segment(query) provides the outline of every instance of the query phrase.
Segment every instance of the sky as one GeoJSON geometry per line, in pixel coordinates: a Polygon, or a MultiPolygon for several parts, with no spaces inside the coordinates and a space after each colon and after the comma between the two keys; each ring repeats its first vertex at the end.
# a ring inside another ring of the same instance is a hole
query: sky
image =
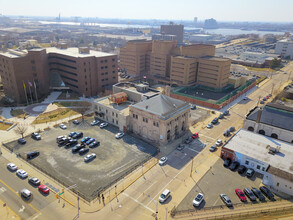
{"type": "Polygon", "coordinates": [[[0,0],[0,14],[5,15],[42,16],[52,16],[57,17],[61,12],[61,17],[76,17],[74,16],[85,17],[113,18],[134,19],[153,19],[176,20],[192,20],[196,16],[200,21],[209,18],[213,18],[219,21],[245,21],[278,22],[293,22],[293,0],[45,0],[0,0]]]}

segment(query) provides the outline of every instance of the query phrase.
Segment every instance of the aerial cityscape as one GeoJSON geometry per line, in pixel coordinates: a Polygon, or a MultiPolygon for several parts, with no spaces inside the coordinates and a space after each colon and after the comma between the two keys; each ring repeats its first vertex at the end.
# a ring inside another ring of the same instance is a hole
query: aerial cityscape
{"type": "Polygon", "coordinates": [[[292,2],[288,0],[230,1],[190,1],[118,1],[104,2],[67,0],[46,2],[13,0],[2,2],[0,16],[0,220],[39,220],[106,219],[110,220],[225,219],[293,219],[293,25],[292,2]]]}

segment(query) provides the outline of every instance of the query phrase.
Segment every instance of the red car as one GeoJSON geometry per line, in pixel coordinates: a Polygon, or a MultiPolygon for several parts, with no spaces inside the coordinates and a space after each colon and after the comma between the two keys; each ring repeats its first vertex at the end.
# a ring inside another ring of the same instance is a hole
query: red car
{"type": "Polygon", "coordinates": [[[199,134],[198,133],[194,133],[192,136],[193,140],[194,139],[198,138],[199,134]]]}
{"type": "Polygon", "coordinates": [[[50,189],[45,185],[42,185],[38,186],[39,189],[42,193],[47,194],[49,193],[50,189]]]}
{"type": "Polygon", "coordinates": [[[271,97],[267,96],[266,95],[266,99],[269,99],[271,97]]]}
{"type": "Polygon", "coordinates": [[[247,200],[242,190],[240,189],[235,189],[235,192],[242,202],[246,202],[247,200]]]}

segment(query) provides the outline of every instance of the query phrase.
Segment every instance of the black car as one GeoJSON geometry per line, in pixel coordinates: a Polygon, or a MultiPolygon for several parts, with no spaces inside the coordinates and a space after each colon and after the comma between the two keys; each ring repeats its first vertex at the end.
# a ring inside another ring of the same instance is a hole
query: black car
{"type": "Polygon", "coordinates": [[[72,138],[77,139],[83,137],[83,132],[75,132],[77,133],[73,135],[72,138]]]}
{"type": "Polygon", "coordinates": [[[247,169],[244,165],[240,165],[238,168],[238,172],[239,174],[243,174],[246,170],[247,169]]]}
{"type": "Polygon", "coordinates": [[[77,140],[76,139],[72,139],[70,140],[66,143],[66,147],[69,147],[75,144],[77,144],[77,140]]]}
{"type": "Polygon", "coordinates": [[[260,190],[268,199],[273,200],[274,200],[274,196],[272,192],[266,187],[265,186],[261,186],[260,189],[260,190]]]}
{"type": "Polygon", "coordinates": [[[35,186],[41,185],[40,184],[40,180],[35,177],[30,177],[28,180],[28,182],[35,186]]]}
{"type": "Polygon", "coordinates": [[[71,137],[72,137],[78,132],[73,131],[75,132],[70,132],[68,136],[71,137]]]}
{"type": "Polygon", "coordinates": [[[224,167],[229,167],[231,163],[231,159],[227,158],[224,162],[223,166],[224,164],[224,167]]]}
{"type": "Polygon", "coordinates": [[[191,105],[191,110],[196,110],[196,106],[195,105],[191,105]]]}
{"type": "Polygon", "coordinates": [[[80,122],[77,120],[73,120],[73,124],[78,125],[80,122]]]}
{"type": "Polygon", "coordinates": [[[230,135],[230,131],[228,130],[226,130],[223,135],[227,137],[230,135]]]}
{"type": "Polygon", "coordinates": [[[99,141],[96,141],[92,142],[89,146],[89,148],[93,148],[99,146],[100,144],[100,142],[99,141]]]}
{"type": "Polygon", "coordinates": [[[257,188],[252,188],[251,190],[257,198],[261,201],[265,201],[265,197],[263,195],[257,188]]]}
{"type": "Polygon", "coordinates": [[[235,131],[235,127],[230,127],[229,130],[230,132],[234,132],[235,131]]]}
{"type": "Polygon", "coordinates": [[[223,113],[225,116],[229,115],[229,110],[225,110],[227,111],[223,111],[225,112],[223,113]]]}
{"type": "Polygon", "coordinates": [[[218,118],[221,119],[225,118],[224,117],[224,114],[220,114],[218,118]]]}
{"type": "Polygon", "coordinates": [[[234,161],[229,168],[230,170],[234,171],[238,168],[239,164],[239,162],[235,161],[234,161]]]}
{"type": "Polygon", "coordinates": [[[79,150],[79,155],[82,155],[88,152],[89,152],[89,148],[83,148],[79,150]]]}
{"type": "Polygon", "coordinates": [[[78,152],[80,149],[85,148],[85,146],[80,144],[78,144],[72,148],[72,150],[73,154],[74,152],[78,152]]]}
{"type": "Polygon", "coordinates": [[[21,144],[25,144],[26,142],[27,141],[23,138],[19,138],[21,139],[18,139],[18,143],[21,144]]]}
{"type": "Polygon", "coordinates": [[[245,188],[243,191],[248,198],[252,201],[256,201],[256,197],[255,196],[249,188],[245,188]]]}
{"type": "Polygon", "coordinates": [[[33,151],[28,153],[27,154],[27,159],[31,159],[38,156],[40,153],[39,151],[33,151]]]}
{"type": "Polygon", "coordinates": [[[218,122],[218,118],[214,118],[211,123],[213,124],[217,124],[218,122]]]}
{"type": "Polygon", "coordinates": [[[41,140],[41,137],[39,133],[34,132],[34,133],[31,134],[31,137],[36,140],[41,140]]]}
{"type": "Polygon", "coordinates": [[[189,137],[185,140],[185,144],[187,144],[191,143],[193,139],[191,138],[193,137],[189,137]]]}

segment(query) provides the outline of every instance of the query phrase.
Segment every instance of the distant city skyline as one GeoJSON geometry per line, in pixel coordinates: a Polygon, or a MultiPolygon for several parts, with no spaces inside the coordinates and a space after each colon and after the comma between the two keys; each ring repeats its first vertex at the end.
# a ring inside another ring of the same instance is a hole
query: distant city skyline
{"type": "Polygon", "coordinates": [[[5,16],[13,15],[26,16],[49,16],[58,17],[60,12],[62,17],[89,17],[110,18],[133,19],[151,19],[174,20],[193,20],[195,16],[200,21],[210,18],[214,18],[218,21],[224,21],[277,22],[293,22],[293,15],[292,11],[293,5],[293,0],[241,0],[236,1],[226,0],[219,1],[213,0],[162,0],[157,1],[153,0],[143,1],[139,0],[135,1],[131,0],[119,0],[105,1],[85,0],[81,1],[75,0],[58,0],[45,1],[29,0],[25,1],[21,0],[0,0],[1,9],[0,13],[5,16]]]}

